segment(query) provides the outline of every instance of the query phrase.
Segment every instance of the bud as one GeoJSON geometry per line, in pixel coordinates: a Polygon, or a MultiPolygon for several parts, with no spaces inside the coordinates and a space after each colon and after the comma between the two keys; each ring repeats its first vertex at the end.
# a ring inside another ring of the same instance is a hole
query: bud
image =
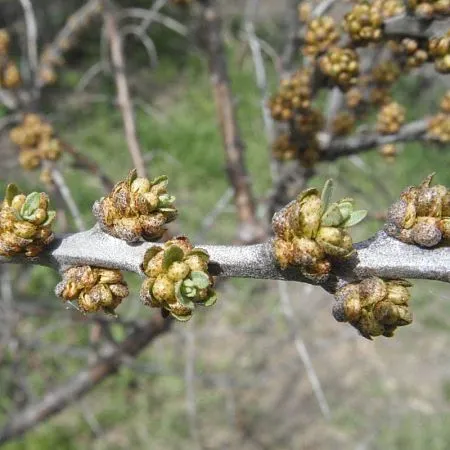
{"type": "Polygon", "coordinates": [[[55,287],[55,293],[65,301],[76,300],[81,311],[88,313],[103,311],[107,313],[113,314],[115,309],[119,306],[123,298],[127,297],[129,292],[126,284],[123,280],[122,274],[117,270],[99,268],[88,266],[78,266],[70,268],[63,273],[63,280],[55,287]]]}
{"type": "Polygon", "coordinates": [[[157,300],[162,303],[172,303],[176,301],[175,294],[175,290],[173,282],[167,276],[163,275],[159,275],[156,279],[153,285],[152,290],[152,296],[157,300]]]}
{"type": "Polygon", "coordinates": [[[373,337],[383,335],[387,337],[392,337],[397,326],[409,325],[412,321],[412,316],[408,308],[410,294],[407,288],[411,285],[403,280],[394,280],[384,281],[380,278],[372,277],[356,283],[349,284],[337,290],[335,296],[336,302],[332,312],[337,321],[348,321],[365,337],[369,339],[373,337]]]}

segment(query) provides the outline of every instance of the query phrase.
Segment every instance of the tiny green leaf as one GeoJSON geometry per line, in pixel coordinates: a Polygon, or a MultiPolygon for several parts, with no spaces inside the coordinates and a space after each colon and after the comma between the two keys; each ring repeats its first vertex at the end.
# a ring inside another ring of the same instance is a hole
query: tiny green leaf
{"type": "Polygon", "coordinates": [[[40,194],[37,192],[31,192],[26,198],[25,202],[22,207],[20,213],[21,216],[26,219],[28,218],[32,218],[36,210],[38,209],[40,200],[40,194]]]}
{"type": "Polygon", "coordinates": [[[183,295],[181,291],[182,287],[183,280],[180,280],[175,283],[175,295],[177,299],[181,304],[183,300],[183,295]]]}
{"type": "Polygon", "coordinates": [[[210,281],[208,275],[203,272],[199,271],[195,271],[191,272],[190,277],[194,284],[197,288],[202,289],[206,288],[210,285],[210,281]]]}
{"type": "Polygon", "coordinates": [[[330,203],[333,191],[333,183],[332,179],[328,179],[325,183],[321,194],[321,198],[323,211],[327,210],[330,203]]]}
{"type": "Polygon", "coordinates": [[[164,208],[159,208],[157,209],[161,212],[173,213],[176,213],[177,211],[176,209],[172,208],[162,207],[164,208]]]}
{"type": "Polygon", "coordinates": [[[436,173],[437,172],[433,172],[430,174],[424,179],[419,187],[421,187],[425,188],[430,187],[432,180],[436,173]]]}
{"type": "Polygon", "coordinates": [[[399,285],[402,286],[406,287],[410,287],[414,286],[408,281],[403,279],[397,279],[395,280],[390,280],[388,281],[394,282],[399,285]]]}
{"type": "Polygon", "coordinates": [[[309,188],[299,194],[297,198],[297,201],[300,202],[310,195],[318,195],[319,193],[319,191],[315,188],[309,188]]]}
{"type": "Polygon", "coordinates": [[[142,264],[141,267],[142,270],[145,271],[150,260],[158,253],[163,250],[161,248],[154,246],[156,247],[150,247],[146,252],[144,256],[144,259],[142,264]]]}
{"type": "Polygon", "coordinates": [[[185,322],[189,320],[192,316],[192,312],[189,314],[184,316],[178,315],[172,312],[169,314],[177,320],[181,322],[185,322]]]}
{"type": "Polygon", "coordinates": [[[184,255],[183,250],[179,247],[175,245],[171,245],[171,246],[167,248],[164,252],[163,263],[163,270],[168,270],[168,269],[173,262],[180,261],[183,259],[184,255]]]}
{"type": "Polygon", "coordinates": [[[10,206],[14,197],[20,194],[20,191],[16,184],[8,184],[6,189],[5,196],[6,203],[10,206]]]}
{"type": "Polygon", "coordinates": [[[182,281],[178,281],[175,285],[175,295],[179,303],[191,309],[195,309],[195,305],[189,297],[191,297],[182,292],[184,291],[183,286],[183,282],[182,281]]]}
{"type": "Polygon", "coordinates": [[[175,200],[176,200],[175,196],[174,196],[167,194],[163,194],[158,197],[159,202],[158,206],[161,207],[170,207],[175,200]]]}
{"type": "Polygon", "coordinates": [[[342,199],[338,204],[338,206],[343,218],[343,220],[347,220],[351,215],[353,211],[353,202],[346,199],[342,199]]]}
{"type": "Polygon", "coordinates": [[[43,226],[47,226],[51,224],[55,218],[56,216],[56,211],[52,210],[51,210],[47,212],[47,217],[46,221],[41,225],[43,226]]]}
{"type": "Polygon", "coordinates": [[[129,172],[129,173],[127,177],[126,182],[128,186],[129,188],[133,182],[133,181],[137,179],[137,172],[136,167],[129,172]]]}
{"type": "Polygon", "coordinates": [[[367,215],[367,211],[365,210],[357,210],[359,211],[354,211],[350,216],[342,225],[344,227],[351,227],[356,225],[362,221],[367,215]]]}
{"type": "Polygon", "coordinates": [[[152,187],[156,185],[161,184],[164,186],[166,186],[168,183],[168,176],[164,175],[162,175],[151,181],[151,183],[152,187]]]}
{"type": "Polygon", "coordinates": [[[208,261],[209,259],[209,255],[207,251],[201,248],[194,248],[194,249],[187,253],[186,256],[186,257],[193,256],[193,255],[201,257],[203,259],[208,261]]]}
{"type": "Polygon", "coordinates": [[[215,292],[216,291],[211,290],[210,295],[207,300],[203,303],[205,307],[213,306],[217,301],[217,296],[215,292]]]}
{"type": "Polygon", "coordinates": [[[187,287],[185,291],[185,297],[190,298],[194,298],[197,294],[196,290],[195,288],[187,287]]]}
{"type": "Polygon", "coordinates": [[[335,227],[340,225],[342,223],[343,219],[341,212],[337,203],[332,203],[329,207],[324,213],[322,216],[321,221],[321,226],[335,227]]]}

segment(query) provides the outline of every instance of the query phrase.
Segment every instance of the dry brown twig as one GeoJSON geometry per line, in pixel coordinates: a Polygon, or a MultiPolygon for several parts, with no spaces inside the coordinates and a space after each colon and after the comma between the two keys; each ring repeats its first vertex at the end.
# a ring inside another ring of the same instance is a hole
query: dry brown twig
{"type": "Polygon", "coordinates": [[[216,7],[216,1],[206,0],[202,2],[201,23],[201,30],[203,34],[204,48],[208,62],[219,124],[221,131],[227,163],[227,171],[230,182],[235,191],[235,202],[239,223],[239,241],[249,243],[261,239],[262,231],[255,214],[256,209],[255,202],[251,187],[251,183],[244,160],[244,152],[245,146],[243,142],[237,121],[235,108],[228,71],[222,35],[222,28],[220,15],[216,7]]]}
{"type": "Polygon", "coordinates": [[[128,82],[126,76],[126,66],[123,51],[122,40],[120,36],[114,12],[108,2],[105,6],[105,14],[104,12],[105,23],[109,39],[114,73],[117,91],[119,106],[122,116],[127,144],[131,157],[139,175],[143,177],[146,176],[146,171],[145,164],[138,140],[137,135],[134,113],[129,90],[128,82]]]}

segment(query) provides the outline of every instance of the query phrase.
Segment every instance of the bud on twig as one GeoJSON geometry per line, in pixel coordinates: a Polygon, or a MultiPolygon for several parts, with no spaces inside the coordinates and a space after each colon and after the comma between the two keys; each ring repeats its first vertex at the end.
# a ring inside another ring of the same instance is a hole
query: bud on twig
{"type": "Polygon", "coordinates": [[[110,235],[129,242],[135,242],[141,239],[152,241],[160,239],[166,230],[164,225],[174,220],[178,214],[173,205],[175,198],[167,193],[168,178],[164,176],[159,177],[150,182],[147,178],[138,178],[134,169],[124,181],[117,183],[110,194],[94,204],[93,212],[102,230],[110,235]]]}
{"type": "Polygon", "coordinates": [[[216,302],[216,294],[213,288],[213,280],[208,271],[209,254],[201,248],[194,248],[187,238],[179,237],[165,243],[163,247],[152,247],[146,252],[142,266],[142,269],[147,276],[141,288],[141,298],[144,304],[152,307],[161,308],[163,312],[169,313],[178,320],[185,321],[190,319],[197,305],[210,306],[216,302]]]}

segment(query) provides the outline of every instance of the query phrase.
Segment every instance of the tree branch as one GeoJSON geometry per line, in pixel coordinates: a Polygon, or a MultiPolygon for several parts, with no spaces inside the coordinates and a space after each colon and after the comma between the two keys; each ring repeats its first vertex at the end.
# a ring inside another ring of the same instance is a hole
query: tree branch
{"type": "Polygon", "coordinates": [[[323,152],[321,159],[330,161],[344,156],[348,156],[375,148],[379,146],[391,143],[412,141],[420,139],[424,140],[428,139],[427,135],[428,119],[421,119],[409,123],[403,126],[398,133],[390,135],[384,135],[374,132],[357,134],[346,138],[335,139],[328,143],[327,137],[321,139],[321,148],[323,152]]]}
{"type": "Polygon", "coordinates": [[[213,0],[203,0],[201,25],[203,33],[205,51],[207,57],[215,101],[224,145],[227,164],[228,176],[231,184],[235,190],[235,202],[240,226],[239,235],[240,241],[248,243],[259,239],[261,234],[255,213],[255,203],[247,170],[244,159],[244,145],[237,122],[226,57],[222,36],[221,18],[213,0]]]}
{"type": "Polygon", "coordinates": [[[405,37],[428,38],[443,35],[447,32],[450,27],[450,19],[446,18],[431,20],[423,20],[416,16],[406,14],[385,20],[384,25],[384,35],[391,38],[396,37],[405,37]]]}
{"type": "Polygon", "coordinates": [[[87,156],[81,153],[70,144],[67,142],[60,139],[60,141],[64,151],[69,154],[74,158],[73,167],[85,170],[98,178],[106,192],[110,192],[114,186],[114,182],[104,173],[99,165],[93,160],[92,160],[87,156]]]}
{"type": "Polygon", "coordinates": [[[133,107],[130,98],[130,94],[125,72],[126,70],[122,42],[118,29],[114,13],[109,7],[107,7],[104,15],[105,19],[105,23],[110,42],[110,46],[118,98],[119,107],[122,115],[126,139],[133,162],[134,167],[136,167],[139,176],[146,177],[145,163],[141,151],[137,137],[135,120],[134,116],[133,107]]]}
{"type": "MultiPolygon", "coordinates": [[[[46,57],[41,57],[40,69],[51,69],[55,61],[60,61],[67,47],[67,43],[71,42],[76,34],[89,23],[89,19],[101,12],[101,0],[88,0],[84,5],[71,15],[53,41],[46,49],[43,55],[46,57]]],[[[38,82],[38,87],[42,87],[45,83],[45,80],[41,79],[38,82]]]]}
{"type": "Polygon", "coordinates": [[[30,0],[20,0],[20,3],[24,12],[25,21],[27,33],[27,41],[28,61],[32,83],[35,85],[37,79],[35,79],[38,67],[37,29],[36,17],[34,13],[33,6],[30,0]]]}
{"type": "MultiPolygon", "coordinates": [[[[326,290],[333,291],[337,282],[347,282],[362,279],[369,276],[377,276],[387,278],[406,278],[436,280],[450,282],[450,247],[439,247],[432,249],[425,249],[412,245],[408,245],[388,236],[382,231],[368,240],[355,244],[355,256],[333,265],[332,277],[323,286],[326,290]]],[[[34,258],[27,258],[23,256],[0,257],[0,263],[27,263],[47,266],[59,270],[75,265],[90,265],[107,268],[113,268],[133,272],[143,276],[140,265],[148,248],[163,244],[144,242],[132,245],[104,233],[96,226],[90,230],[57,237],[53,243],[38,256],[34,258]]],[[[242,246],[198,245],[210,254],[210,273],[216,276],[297,281],[312,284],[316,283],[302,276],[296,268],[285,270],[280,269],[273,256],[271,240],[261,244],[242,246]]]]}
{"type": "Polygon", "coordinates": [[[0,445],[15,437],[19,436],[61,411],[75,400],[83,397],[104,380],[118,370],[126,357],[135,357],[155,339],[169,329],[171,320],[165,320],[156,314],[152,319],[137,328],[122,342],[116,346],[106,343],[99,349],[96,359],[86,368],[70,379],[67,383],[48,392],[36,403],[25,408],[12,417],[0,432],[0,445]]]}
{"type": "Polygon", "coordinates": [[[293,60],[298,47],[298,36],[300,25],[298,18],[298,8],[302,0],[288,0],[287,9],[287,17],[285,18],[287,31],[286,42],[285,46],[282,52],[281,60],[282,70],[282,77],[286,77],[292,67],[291,68],[293,60]]]}

